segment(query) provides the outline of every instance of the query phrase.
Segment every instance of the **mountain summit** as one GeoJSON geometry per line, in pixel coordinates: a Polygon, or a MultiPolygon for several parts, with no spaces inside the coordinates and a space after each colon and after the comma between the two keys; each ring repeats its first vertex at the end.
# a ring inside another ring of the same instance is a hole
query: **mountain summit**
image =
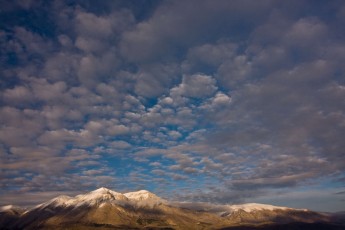
{"type": "Polygon", "coordinates": [[[152,207],[156,206],[160,204],[165,204],[169,203],[165,200],[150,192],[146,190],[138,190],[140,191],[124,193],[125,196],[130,200],[133,205],[137,207],[148,206],[152,207]]]}
{"type": "Polygon", "coordinates": [[[265,229],[265,225],[281,225],[298,222],[303,223],[304,228],[308,229],[308,225],[323,223],[327,228],[321,229],[339,229],[334,227],[344,227],[344,225],[332,225],[328,222],[332,220],[331,216],[309,211],[269,205],[252,203],[237,205],[217,205],[198,203],[199,204],[189,203],[188,207],[183,203],[173,203],[163,199],[152,193],[146,190],[125,193],[123,194],[103,187],[85,194],[78,195],[74,197],[64,196],[59,196],[44,203],[40,204],[29,210],[25,211],[13,206],[6,206],[0,209],[0,229],[79,229],[190,229],[231,229],[237,226],[250,225],[252,229],[265,229]]]}
{"type": "Polygon", "coordinates": [[[48,207],[52,208],[57,207],[71,207],[90,206],[99,205],[103,203],[116,203],[126,201],[128,201],[128,198],[122,194],[103,187],[85,194],[78,195],[74,197],[71,197],[63,195],[59,196],[48,201],[35,207],[35,209],[44,209],[48,207]]]}
{"type": "Polygon", "coordinates": [[[139,200],[139,201],[151,199],[162,199],[160,198],[154,194],[146,190],[140,190],[135,192],[130,192],[123,194],[128,198],[134,200],[139,200]]]}

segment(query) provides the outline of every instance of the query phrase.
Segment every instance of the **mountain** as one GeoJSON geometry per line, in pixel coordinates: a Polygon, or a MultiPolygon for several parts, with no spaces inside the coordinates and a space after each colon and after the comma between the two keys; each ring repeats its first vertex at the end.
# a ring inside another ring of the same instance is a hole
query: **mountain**
{"type": "Polygon", "coordinates": [[[12,225],[10,224],[16,222],[25,211],[26,210],[19,207],[11,205],[7,205],[0,208],[0,229],[4,228],[7,226],[12,225]]]}
{"type": "Polygon", "coordinates": [[[146,190],[139,190],[141,191],[131,192],[125,193],[124,196],[126,196],[128,199],[138,201],[148,200],[155,201],[163,201],[163,199],[150,192],[146,190]]]}
{"type": "Polygon", "coordinates": [[[274,229],[278,226],[286,226],[297,230],[300,225],[306,229],[313,225],[315,229],[336,229],[345,225],[338,224],[334,225],[329,223],[335,219],[330,215],[304,210],[253,203],[238,205],[216,205],[205,203],[177,203],[167,201],[148,191],[144,190],[122,194],[105,188],[101,188],[91,192],[73,197],[65,196],[60,196],[38,205],[28,210],[23,210],[17,207],[7,206],[0,209],[0,229],[95,229],[274,229]],[[321,224],[323,228],[315,228],[321,224]]]}

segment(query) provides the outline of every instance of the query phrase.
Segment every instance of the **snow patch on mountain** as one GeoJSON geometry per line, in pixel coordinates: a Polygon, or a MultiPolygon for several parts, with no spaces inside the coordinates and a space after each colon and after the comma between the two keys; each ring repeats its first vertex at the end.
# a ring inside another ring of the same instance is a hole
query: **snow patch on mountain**
{"type": "Polygon", "coordinates": [[[122,194],[103,187],[85,194],[81,194],[74,197],[71,197],[62,195],[52,199],[47,202],[46,202],[35,207],[36,208],[42,209],[52,207],[71,207],[90,206],[99,205],[105,202],[117,204],[128,201],[128,198],[122,194]]]}
{"type": "Polygon", "coordinates": [[[128,199],[140,201],[150,199],[160,199],[159,197],[152,193],[146,190],[138,190],[140,191],[132,192],[124,193],[124,194],[128,199]]]}
{"type": "Polygon", "coordinates": [[[305,209],[295,209],[286,207],[276,206],[265,204],[253,203],[249,203],[233,205],[228,205],[214,204],[206,202],[170,202],[171,205],[178,207],[190,209],[199,211],[203,211],[210,212],[216,214],[220,216],[229,216],[239,211],[244,211],[248,213],[258,211],[274,211],[278,210],[287,211],[292,210],[305,211],[309,211],[305,209]]]}
{"type": "Polygon", "coordinates": [[[26,209],[24,208],[18,207],[20,206],[11,205],[8,205],[0,207],[0,213],[5,213],[11,215],[17,216],[22,214],[22,213],[26,212],[26,209]]]}
{"type": "Polygon", "coordinates": [[[0,207],[0,211],[4,211],[11,210],[13,206],[14,205],[8,205],[0,207]]]}
{"type": "Polygon", "coordinates": [[[152,207],[163,203],[168,203],[167,201],[146,190],[138,190],[140,191],[132,192],[124,193],[124,194],[130,201],[134,206],[148,206],[152,207]]]}
{"type": "Polygon", "coordinates": [[[60,207],[71,207],[76,208],[84,206],[94,206],[103,207],[104,202],[105,203],[117,205],[131,205],[135,207],[140,207],[147,206],[152,207],[163,203],[167,203],[167,201],[146,190],[142,190],[123,194],[103,187],[85,194],[81,194],[74,197],[64,196],[65,195],[59,196],[48,201],[35,207],[34,209],[46,209],[60,207]]]}
{"type": "Polygon", "coordinates": [[[11,205],[7,205],[5,206],[0,207],[0,212],[4,212],[13,210],[18,211],[16,210],[21,210],[23,209],[17,206],[11,205]]]}
{"type": "Polygon", "coordinates": [[[33,209],[43,209],[49,207],[62,207],[66,206],[66,202],[67,202],[71,199],[72,199],[71,197],[63,195],[61,195],[59,196],[54,198],[44,203],[38,205],[33,209]]]}
{"type": "Polygon", "coordinates": [[[72,200],[68,201],[67,204],[71,203],[73,205],[79,205],[77,206],[85,205],[89,205],[89,206],[101,204],[101,203],[109,201],[111,202],[122,201],[128,201],[128,198],[122,194],[103,187],[99,189],[98,189],[86,194],[78,195],[72,200]]]}
{"type": "Polygon", "coordinates": [[[235,211],[244,210],[242,211],[250,212],[260,210],[267,210],[271,211],[276,210],[289,210],[292,208],[277,206],[269,205],[265,204],[253,203],[245,203],[247,204],[232,205],[228,205],[228,207],[230,210],[231,211],[235,211]]]}

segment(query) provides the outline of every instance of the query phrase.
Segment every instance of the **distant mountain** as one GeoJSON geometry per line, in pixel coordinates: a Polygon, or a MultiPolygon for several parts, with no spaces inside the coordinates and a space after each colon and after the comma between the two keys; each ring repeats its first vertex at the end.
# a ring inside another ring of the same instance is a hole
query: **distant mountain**
{"type": "Polygon", "coordinates": [[[22,214],[26,211],[25,210],[19,207],[11,205],[7,205],[0,208],[0,229],[6,229],[7,227],[13,225],[11,224],[17,222],[22,214]]]}
{"type": "Polygon", "coordinates": [[[0,209],[0,229],[72,229],[307,229],[312,226],[316,229],[344,229],[345,225],[338,223],[333,224],[337,219],[330,215],[304,210],[260,204],[224,205],[217,205],[202,203],[174,203],[163,199],[148,191],[144,190],[122,194],[105,188],[101,188],[91,192],[73,197],[65,196],[57,197],[28,210],[24,210],[13,206],[5,206],[0,209]]]}

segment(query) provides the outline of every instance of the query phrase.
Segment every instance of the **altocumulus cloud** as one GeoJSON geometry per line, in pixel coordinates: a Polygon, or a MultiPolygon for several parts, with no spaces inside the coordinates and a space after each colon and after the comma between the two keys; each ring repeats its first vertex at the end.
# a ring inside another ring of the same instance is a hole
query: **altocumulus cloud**
{"type": "Polygon", "coordinates": [[[0,49],[1,54],[0,131],[1,204],[12,203],[30,205],[62,193],[71,194],[104,186],[120,191],[147,189],[169,199],[226,203],[262,200],[270,203],[268,196],[276,196],[271,202],[288,206],[292,198],[303,197],[305,191],[310,191],[324,203],[315,207],[312,201],[305,203],[306,207],[333,211],[342,209],[336,202],[343,199],[345,171],[344,151],[345,121],[345,43],[343,25],[345,21],[345,4],[341,1],[324,2],[298,1],[281,2],[275,1],[134,1],[104,1],[97,3],[90,1],[19,1],[1,2],[0,49]]]}

